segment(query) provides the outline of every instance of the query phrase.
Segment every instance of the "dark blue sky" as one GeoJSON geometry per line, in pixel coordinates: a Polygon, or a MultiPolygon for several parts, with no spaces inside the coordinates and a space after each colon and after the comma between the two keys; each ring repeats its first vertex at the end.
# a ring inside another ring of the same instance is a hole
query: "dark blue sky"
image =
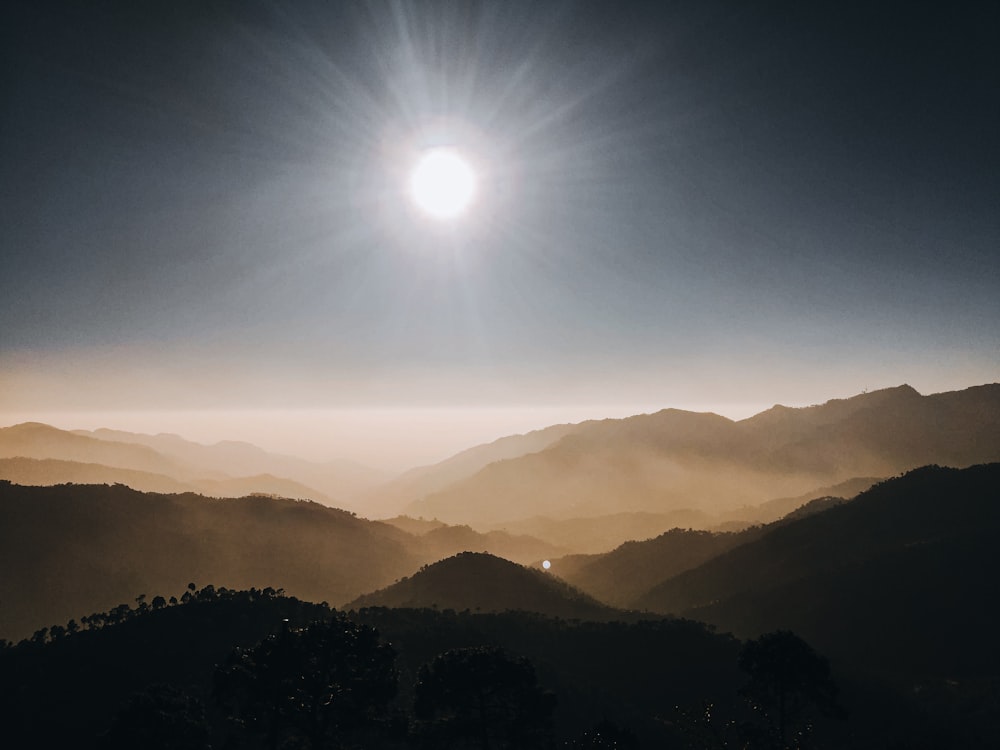
{"type": "Polygon", "coordinates": [[[15,3],[4,10],[0,153],[0,413],[48,409],[136,409],[537,404],[734,405],[807,402],[907,381],[927,393],[999,379],[1000,365],[1000,24],[995,3],[710,2],[592,3],[284,3],[210,2],[15,3]],[[402,193],[413,147],[442,140],[474,153],[483,167],[481,198],[460,224],[444,228],[414,215],[402,193]]]}

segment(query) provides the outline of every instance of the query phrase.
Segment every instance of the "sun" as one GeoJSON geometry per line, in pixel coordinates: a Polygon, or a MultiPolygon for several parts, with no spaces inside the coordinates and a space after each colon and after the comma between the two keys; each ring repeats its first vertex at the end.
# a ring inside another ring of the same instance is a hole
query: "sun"
{"type": "Polygon", "coordinates": [[[431,217],[440,220],[455,219],[465,213],[475,199],[477,187],[476,175],[471,165],[459,152],[452,148],[437,147],[422,151],[410,174],[409,186],[411,198],[420,209],[431,217]]]}

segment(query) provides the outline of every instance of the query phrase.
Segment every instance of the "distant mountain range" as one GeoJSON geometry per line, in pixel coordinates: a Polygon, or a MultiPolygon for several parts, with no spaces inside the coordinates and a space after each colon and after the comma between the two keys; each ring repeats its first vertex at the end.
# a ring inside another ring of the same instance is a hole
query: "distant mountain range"
{"type": "Polygon", "coordinates": [[[69,483],[78,484],[122,484],[141,491],[165,493],[197,493],[212,497],[239,497],[255,494],[261,494],[310,500],[330,505],[331,501],[326,495],[298,482],[266,474],[233,478],[178,480],[170,476],[92,463],[84,463],[54,459],[0,458],[0,478],[19,484],[40,486],[69,483]]]}
{"type": "Polygon", "coordinates": [[[202,476],[211,477],[220,472],[227,477],[249,477],[263,475],[286,478],[318,490],[329,498],[336,498],[338,503],[349,502],[389,479],[389,474],[355,462],[341,459],[319,462],[268,452],[250,443],[230,440],[208,445],[193,442],[172,434],[146,435],[106,429],[89,432],[77,430],[73,432],[102,440],[145,445],[170,458],[192,467],[202,476]]]}
{"type": "Polygon", "coordinates": [[[651,538],[671,528],[735,529],[776,520],[808,500],[823,496],[852,496],[880,479],[931,463],[959,467],[1000,460],[1000,385],[992,384],[926,396],[905,385],[802,408],[778,406],[738,422],[717,415],[670,409],[634,417],[560,425],[470,448],[438,464],[417,468],[392,479],[372,469],[341,461],[320,463],[268,453],[247,443],[232,441],[206,446],[170,434],[146,435],[110,430],[68,432],[33,422],[0,429],[0,459],[34,459],[0,462],[0,477],[31,484],[78,482],[122,483],[146,491],[193,491],[217,497],[262,493],[306,499],[354,511],[369,518],[405,516],[542,539],[558,551],[604,552],[629,539],[651,538]]]}
{"type": "MultiPolygon", "coordinates": [[[[738,512],[756,521],[749,510],[775,498],[826,494],[820,488],[865,478],[891,476],[930,463],[961,467],[1000,459],[1000,385],[994,384],[924,397],[907,385],[804,408],[775,407],[738,423],[714,414],[669,410],[624,419],[585,423],[555,434],[562,435],[551,444],[520,456],[497,460],[468,475],[434,491],[415,498],[406,508],[406,514],[483,528],[512,527],[522,519],[540,515],[557,520],[622,513],[664,513],[688,508],[726,518],[738,512]]],[[[432,470],[423,474],[425,484],[432,470]]]]}
{"type": "Polygon", "coordinates": [[[326,505],[353,509],[351,499],[387,479],[381,472],[346,461],[319,463],[268,453],[251,444],[229,441],[206,446],[170,434],[146,435],[105,429],[94,431],[66,431],[38,423],[24,423],[0,429],[0,477],[21,484],[48,485],[66,483],[122,483],[139,490],[155,492],[195,492],[211,496],[236,497],[258,493],[313,500],[326,505]]]}

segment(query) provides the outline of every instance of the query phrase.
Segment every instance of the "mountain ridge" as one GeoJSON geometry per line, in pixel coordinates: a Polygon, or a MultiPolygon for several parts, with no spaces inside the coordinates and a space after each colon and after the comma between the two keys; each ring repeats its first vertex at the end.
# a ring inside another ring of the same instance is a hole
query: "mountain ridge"
{"type": "Polygon", "coordinates": [[[796,409],[779,406],[738,423],[715,414],[666,409],[654,414],[587,423],[540,451],[491,463],[470,476],[411,502],[405,514],[493,528],[539,514],[557,519],[627,512],[665,512],[687,508],[721,514],[758,505],[778,497],[793,497],[858,477],[890,476],[930,463],[966,466],[1000,459],[1000,384],[991,384],[924,397],[906,385],[796,409]]]}

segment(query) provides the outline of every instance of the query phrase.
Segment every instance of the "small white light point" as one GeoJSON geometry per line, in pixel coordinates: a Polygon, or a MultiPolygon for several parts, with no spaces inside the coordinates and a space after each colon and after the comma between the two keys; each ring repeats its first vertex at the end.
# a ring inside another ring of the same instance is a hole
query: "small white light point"
{"type": "Polygon", "coordinates": [[[542,562],[542,566],[545,570],[549,570],[551,566],[551,562],[549,560],[545,560],[542,562]]]}

